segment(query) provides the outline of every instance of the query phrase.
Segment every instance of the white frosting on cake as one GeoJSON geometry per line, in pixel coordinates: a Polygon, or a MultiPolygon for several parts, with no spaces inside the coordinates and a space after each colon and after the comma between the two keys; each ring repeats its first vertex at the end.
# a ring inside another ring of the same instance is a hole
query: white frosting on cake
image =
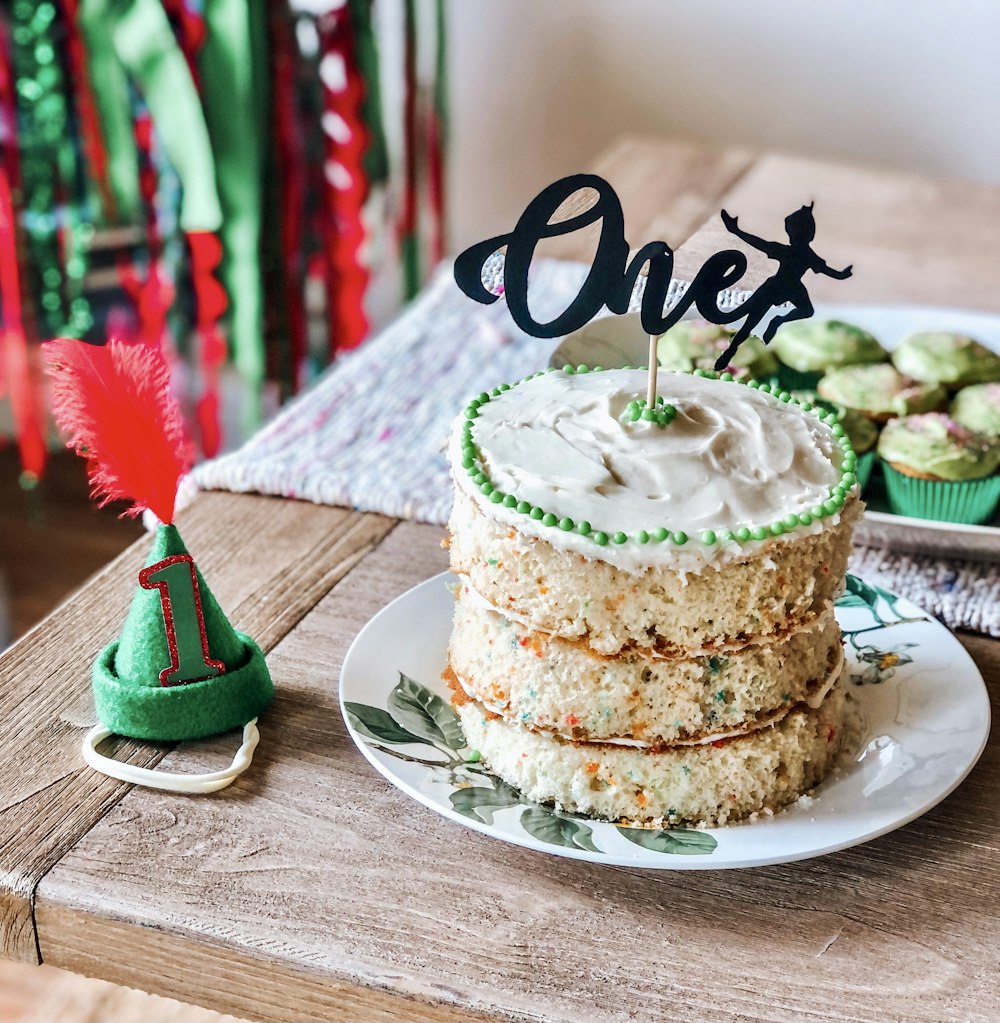
{"type": "MultiPolygon", "coordinates": [[[[701,533],[767,525],[822,504],[841,477],[841,446],[828,425],[796,405],[738,383],[665,372],[659,374],[658,394],[677,408],[677,417],[664,428],[648,421],[629,422],[628,403],[645,395],[646,370],[612,370],[575,374],[552,372],[517,385],[480,407],[471,432],[490,482],[498,489],[562,518],[589,522],[594,532],[637,534],[661,527],[689,535],[685,545],[661,542],[597,545],[591,537],[544,524],[512,509],[491,503],[461,467],[461,421],[456,425],[450,451],[457,485],[472,497],[488,516],[515,526],[522,533],[631,570],[668,562],[686,574],[745,555],[761,543],[782,542],[788,534],[763,541],[700,543],[701,533]]],[[[795,528],[794,534],[817,533],[838,521],[837,514],[795,528]]]]}

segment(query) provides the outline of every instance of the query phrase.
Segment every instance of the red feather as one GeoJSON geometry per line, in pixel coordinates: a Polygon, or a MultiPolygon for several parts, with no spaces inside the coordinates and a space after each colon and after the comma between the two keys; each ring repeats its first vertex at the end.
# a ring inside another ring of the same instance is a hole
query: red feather
{"type": "Polygon", "coordinates": [[[42,345],[53,388],[52,401],[55,418],[67,437],[68,446],[87,458],[92,494],[102,506],[114,500],[131,500],[134,505],[123,514],[137,516],[147,508],[164,524],[172,521],[179,479],[190,467],[190,448],[186,439],[179,406],[170,393],[169,367],[157,346],[111,341],[101,347],[70,339],[56,339],[42,345]]]}

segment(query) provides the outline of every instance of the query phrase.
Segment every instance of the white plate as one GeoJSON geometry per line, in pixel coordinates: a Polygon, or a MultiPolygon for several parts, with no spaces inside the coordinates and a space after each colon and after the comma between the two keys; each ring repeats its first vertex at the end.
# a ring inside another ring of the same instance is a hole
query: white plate
{"type": "Polygon", "coordinates": [[[981,676],[965,649],[944,627],[904,599],[849,577],[849,591],[838,604],[838,618],[845,633],[852,687],[867,722],[862,751],[807,798],[767,819],[708,830],[638,831],[537,806],[491,777],[480,764],[467,762],[468,753],[441,674],[445,667],[454,603],[446,583],[454,578],[445,572],[413,588],[376,615],[357,636],[344,661],[340,685],[341,708],[355,744],[380,773],[403,792],[451,820],[485,834],[543,852],[614,865],[661,869],[711,869],[755,866],[799,860],[851,847],[901,827],[940,802],[961,782],[979,758],[989,733],[989,700],[981,676]]]}
{"type": "MultiPolygon", "coordinates": [[[[1000,510],[992,523],[980,526],[932,521],[894,514],[887,508],[880,480],[875,480],[864,496],[869,510],[854,531],[857,543],[937,556],[966,557],[1000,562],[1000,510]]],[[[840,319],[868,330],[890,351],[906,336],[920,330],[944,330],[968,334],[1000,353],[1000,316],[966,310],[908,306],[840,305],[818,304],[816,317],[840,319]]],[[[555,366],[584,363],[612,368],[625,365],[645,365],[648,357],[648,337],[642,331],[638,312],[624,316],[599,318],[565,338],[553,352],[548,364],[555,366]]],[[[697,319],[697,313],[689,311],[683,319],[697,319]]]]}

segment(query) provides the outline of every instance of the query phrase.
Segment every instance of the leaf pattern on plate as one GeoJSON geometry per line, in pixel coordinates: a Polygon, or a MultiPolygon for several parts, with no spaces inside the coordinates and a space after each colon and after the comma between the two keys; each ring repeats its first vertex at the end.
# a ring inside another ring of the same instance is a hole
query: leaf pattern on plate
{"type": "Polygon", "coordinates": [[[712,835],[704,831],[682,829],[666,830],[654,830],[619,827],[618,832],[629,841],[648,850],[661,853],[685,855],[704,855],[712,853],[717,848],[717,841],[712,835]]]}
{"type": "Polygon", "coordinates": [[[547,807],[539,805],[531,805],[520,815],[520,824],[528,834],[540,841],[568,848],[575,848],[595,853],[601,853],[594,843],[592,829],[578,819],[563,815],[547,807]]]}
{"type": "Polygon", "coordinates": [[[910,663],[913,659],[902,651],[914,648],[917,644],[907,643],[887,648],[878,647],[869,641],[860,641],[860,636],[900,625],[927,620],[926,615],[921,614],[915,617],[905,617],[898,612],[896,606],[900,596],[848,573],[845,582],[845,593],[835,602],[839,608],[864,608],[869,612],[873,625],[842,631],[843,638],[851,645],[855,655],[865,666],[861,673],[852,673],[851,680],[856,684],[879,682],[892,676],[896,665],[910,663]],[[891,617],[884,617],[879,608],[879,601],[883,602],[891,617]]]}
{"type": "Polygon", "coordinates": [[[352,726],[362,734],[370,738],[394,744],[421,743],[426,741],[403,728],[386,710],[369,705],[350,702],[345,702],[344,706],[352,726]]]}
{"type": "MultiPolygon", "coordinates": [[[[499,810],[519,805],[521,801],[520,792],[501,782],[498,787],[490,788],[476,786],[460,789],[450,794],[449,798],[453,809],[464,816],[492,826],[494,813],[499,810]]],[[[500,779],[492,779],[496,783],[500,779]]]]}
{"type": "MultiPolygon", "coordinates": [[[[880,592],[876,587],[853,575],[847,574],[845,582],[845,592],[835,601],[838,607],[867,607],[874,612],[880,592]]],[[[882,595],[886,595],[886,591],[882,590],[882,595]]]]}
{"type": "Polygon", "coordinates": [[[429,742],[442,745],[453,751],[465,748],[467,743],[457,716],[451,706],[425,686],[400,672],[400,681],[390,694],[388,700],[388,707],[402,727],[429,742]]]}

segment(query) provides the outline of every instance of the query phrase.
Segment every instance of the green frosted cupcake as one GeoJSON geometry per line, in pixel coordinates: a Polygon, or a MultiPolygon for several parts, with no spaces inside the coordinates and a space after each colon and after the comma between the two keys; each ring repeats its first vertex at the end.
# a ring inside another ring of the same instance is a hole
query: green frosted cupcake
{"type": "Polygon", "coordinates": [[[906,417],[891,421],[883,430],[878,443],[878,453],[883,462],[889,505],[895,513],[916,517],[973,524],[984,523],[992,517],[1000,500],[1000,441],[974,432],[940,412],[906,417]]]}
{"type": "Polygon", "coordinates": [[[815,391],[807,390],[792,391],[795,399],[812,403],[834,413],[848,438],[857,457],[856,476],[862,492],[870,480],[876,460],[875,446],[879,435],[879,428],[870,418],[836,403],[823,400],[815,391]]]}
{"type": "Polygon", "coordinates": [[[946,391],[938,385],[920,382],[904,377],[889,363],[837,369],[822,378],[817,389],[821,398],[853,410],[877,422],[885,422],[894,417],[934,411],[942,407],[947,399],[946,391]]]}
{"type": "Polygon", "coordinates": [[[788,388],[814,388],[825,372],[849,366],[885,362],[889,356],[873,335],[853,325],[839,321],[810,319],[785,324],[778,329],[771,346],[781,365],[779,376],[782,385],[788,388]]]}
{"type": "Polygon", "coordinates": [[[1000,383],[988,383],[967,387],[958,392],[951,404],[949,412],[954,420],[972,431],[996,438],[1000,437],[1000,383]]]}
{"type": "Polygon", "coordinates": [[[838,405],[833,408],[858,458],[856,469],[858,483],[863,491],[870,480],[876,459],[875,448],[879,435],[879,428],[871,419],[853,410],[838,405]]]}
{"type": "Polygon", "coordinates": [[[953,389],[971,384],[1000,381],[1000,356],[969,336],[946,332],[919,332],[904,339],[892,354],[892,362],[901,373],[917,380],[940,384],[953,389]]]}
{"type": "MultiPolygon", "coordinates": [[[[704,321],[692,320],[679,322],[660,337],[657,346],[657,357],[660,367],[676,371],[689,372],[697,368],[714,369],[717,360],[727,349],[735,331],[704,321]]],[[[765,380],[775,375],[778,367],[775,357],[758,337],[750,336],[740,346],[727,369],[737,378],[750,378],[765,380]]]]}

